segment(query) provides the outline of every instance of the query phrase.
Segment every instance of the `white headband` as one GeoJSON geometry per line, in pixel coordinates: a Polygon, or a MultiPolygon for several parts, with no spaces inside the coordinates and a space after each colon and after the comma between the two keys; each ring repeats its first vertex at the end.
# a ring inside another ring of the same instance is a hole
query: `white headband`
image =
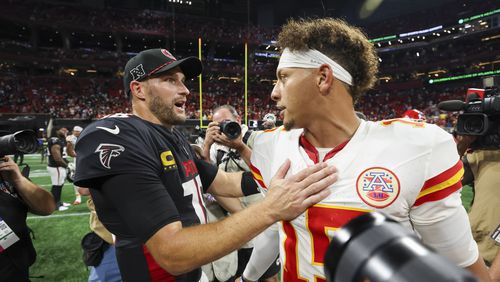
{"type": "Polygon", "coordinates": [[[291,52],[289,48],[285,48],[281,56],[279,61],[278,70],[284,68],[319,68],[322,64],[326,64],[330,66],[332,70],[335,77],[340,80],[352,86],[352,78],[351,74],[340,65],[319,51],[313,49],[309,49],[306,51],[292,51],[291,52]]]}

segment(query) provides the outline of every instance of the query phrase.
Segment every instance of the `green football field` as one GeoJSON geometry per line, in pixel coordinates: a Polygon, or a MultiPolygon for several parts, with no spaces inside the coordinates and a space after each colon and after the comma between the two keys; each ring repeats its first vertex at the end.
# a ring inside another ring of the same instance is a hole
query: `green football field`
{"type": "MultiPolygon", "coordinates": [[[[52,215],[44,217],[29,215],[28,220],[28,224],[34,232],[35,238],[33,241],[38,254],[35,264],[31,267],[30,272],[33,281],[86,281],[88,276],[88,271],[81,259],[82,252],[80,246],[80,241],[84,234],[90,231],[88,221],[89,217],[89,213],[85,203],[87,197],[83,197],[81,205],[71,206],[65,211],[56,211],[52,215]]],[[[29,164],[31,168],[30,178],[37,184],[50,191],[51,186],[50,182],[50,178],[46,169],[46,162],[42,163],[39,155],[25,156],[25,162],[29,164]]],[[[63,187],[62,200],[72,204],[75,198],[72,184],[67,182],[63,187]]],[[[463,203],[468,209],[472,196],[472,192],[470,187],[464,187],[462,194],[463,203]]]]}

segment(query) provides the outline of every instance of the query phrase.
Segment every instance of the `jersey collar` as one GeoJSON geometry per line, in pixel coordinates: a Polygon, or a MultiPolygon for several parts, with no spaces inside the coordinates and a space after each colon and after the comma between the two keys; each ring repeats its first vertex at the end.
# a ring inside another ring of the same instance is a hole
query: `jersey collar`
{"type": "MultiPolygon", "coordinates": [[[[302,133],[299,139],[299,145],[304,148],[305,151],[309,157],[314,163],[318,163],[319,161],[319,154],[316,148],[305,138],[304,133],[302,133]]],[[[323,160],[324,161],[328,160],[334,156],[339,152],[347,145],[350,140],[351,139],[349,139],[344,142],[338,145],[326,154],[323,160]]]]}

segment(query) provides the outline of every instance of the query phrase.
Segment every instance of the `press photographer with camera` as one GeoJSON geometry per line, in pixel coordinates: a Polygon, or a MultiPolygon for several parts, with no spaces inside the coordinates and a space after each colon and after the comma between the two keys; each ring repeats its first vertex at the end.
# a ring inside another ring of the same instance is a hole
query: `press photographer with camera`
{"type": "MultiPolygon", "coordinates": [[[[37,143],[35,132],[29,131],[21,131],[16,133],[0,137],[0,239],[0,277],[2,281],[29,281],[29,268],[34,262],[36,258],[36,252],[32,243],[26,221],[28,211],[40,215],[50,215],[55,209],[55,203],[51,194],[39,186],[31,182],[21,171],[17,164],[13,161],[11,157],[4,155],[11,155],[19,151],[23,153],[31,153],[36,151],[37,143]]],[[[28,170],[22,170],[28,172],[28,170]]]]}
{"type": "MultiPolygon", "coordinates": [[[[241,123],[241,119],[238,113],[234,107],[230,105],[223,105],[213,109],[213,121],[210,123],[206,132],[202,155],[204,159],[216,165],[221,169],[228,172],[247,171],[251,171],[242,155],[241,157],[239,146],[249,147],[246,144],[252,133],[247,126],[241,123]]],[[[211,263],[203,268],[209,278],[211,277],[210,273],[212,268],[214,273],[215,279],[210,281],[232,281],[229,275],[236,277],[241,276],[250,257],[253,250],[253,242],[251,241],[236,252],[228,255],[217,261],[211,263]]],[[[252,203],[262,200],[261,193],[240,198],[214,197],[215,201],[208,200],[207,209],[209,217],[209,221],[216,221],[225,217],[225,212],[233,213],[238,212],[252,203]]],[[[279,264],[272,264],[262,276],[262,281],[277,281],[277,274],[279,270],[279,264]]],[[[249,161],[250,153],[247,158],[249,161]]]]}
{"type": "Polygon", "coordinates": [[[490,265],[499,249],[489,237],[491,230],[497,227],[500,216],[500,194],[497,189],[500,185],[500,98],[497,87],[491,86],[481,89],[472,88],[468,90],[465,102],[457,100],[441,102],[438,107],[442,110],[449,111],[464,111],[458,117],[456,131],[455,130],[458,150],[462,157],[465,172],[462,185],[473,185],[474,193],[473,201],[469,213],[469,218],[473,235],[478,245],[480,253],[488,265],[490,265]]]}

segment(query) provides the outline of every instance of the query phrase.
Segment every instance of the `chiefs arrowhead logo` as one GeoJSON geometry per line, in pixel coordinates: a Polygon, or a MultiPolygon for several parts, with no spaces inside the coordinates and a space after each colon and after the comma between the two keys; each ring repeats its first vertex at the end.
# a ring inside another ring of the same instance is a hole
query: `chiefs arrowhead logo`
{"type": "Polygon", "coordinates": [[[110,169],[110,164],[111,158],[119,156],[125,149],[123,146],[114,144],[108,144],[104,143],[99,145],[95,152],[99,152],[99,158],[101,163],[105,168],[110,169]]]}

